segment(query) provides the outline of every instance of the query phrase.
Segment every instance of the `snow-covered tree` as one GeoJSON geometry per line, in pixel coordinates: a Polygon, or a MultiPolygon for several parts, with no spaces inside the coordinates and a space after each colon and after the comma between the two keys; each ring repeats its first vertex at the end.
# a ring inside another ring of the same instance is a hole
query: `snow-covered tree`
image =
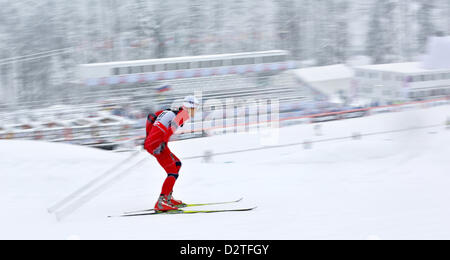
{"type": "Polygon", "coordinates": [[[380,63],[412,60],[425,50],[427,39],[438,31],[450,35],[450,0],[444,0],[280,0],[255,1],[251,0],[195,0],[79,0],[71,1],[49,0],[30,1],[20,0],[16,1],[0,0],[0,61],[0,86],[3,97],[21,96],[19,102],[61,97],[65,83],[76,79],[75,71],[78,64],[87,63],[156,58],[278,49],[288,49],[296,60],[313,60],[320,65],[346,62],[350,56],[366,54],[372,57],[375,63],[380,63]],[[38,53],[46,53],[42,58],[38,53]]]}
{"type": "Polygon", "coordinates": [[[425,51],[427,43],[429,37],[435,35],[436,31],[435,25],[433,24],[433,20],[432,18],[435,4],[435,0],[419,0],[420,7],[417,15],[419,29],[417,38],[418,40],[418,44],[419,52],[423,53],[425,51]]]}
{"type": "Polygon", "coordinates": [[[277,21],[277,30],[278,34],[277,43],[280,49],[285,49],[291,51],[293,57],[297,58],[301,58],[301,24],[300,13],[302,9],[297,5],[298,1],[292,0],[277,0],[277,13],[276,17],[277,21]]]}
{"type": "Polygon", "coordinates": [[[324,65],[342,63],[346,61],[349,50],[349,31],[348,12],[349,10],[347,1],[327,0],[314,1],[313,8],[314,14],[312,17],[314,24],[314,44],[315,48],[314,57],[319,65],[324,65]]]}
{"type": "Polygon", "coordinates": [[[335,19],[336,25],[336,44],[335,55],[337,63],[345,63],[349,57],[350,51],[350,40],[349,23],[350,19],[349,14],[350,9],[349,8],[349,0],[341,0],[336,2],[336,15],[335,19]]]}
{"type": "Polygon", "coordinates": [[[398,37],[399,33],[396,27],[396,18],[395,14],[397,6],[396,1],[390,0],[380,0],[375,2],[371,15],[367,39],[367,54],[372,58],[374,63],[387,63],[397,61],[399,55],[398,50],[398,37]]]}

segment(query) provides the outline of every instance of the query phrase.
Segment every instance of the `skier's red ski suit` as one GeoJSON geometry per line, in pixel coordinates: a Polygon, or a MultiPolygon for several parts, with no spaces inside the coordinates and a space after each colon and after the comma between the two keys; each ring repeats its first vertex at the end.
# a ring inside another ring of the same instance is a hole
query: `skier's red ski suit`
{"type": "Polygon", "coordinates": [[[164,169],[168,175],[163,185],[161,195],[167,195],[171,193],[174,185],[178,177],[181,166],[181,161],[170,150],[167,144],[177,128],[183,125],[189,118],[189,113],[181,107],[178,111],[167,110],[159,111],[154,114],[150,114],[147,121],[146,130],[147,135],[145,140],[144,147],[149,153],[153,155],[164,169]]]}

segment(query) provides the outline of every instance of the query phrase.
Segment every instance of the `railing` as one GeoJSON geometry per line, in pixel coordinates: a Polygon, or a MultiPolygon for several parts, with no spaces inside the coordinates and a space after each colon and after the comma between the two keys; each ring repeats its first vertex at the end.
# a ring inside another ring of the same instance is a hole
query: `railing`
{"type": "MultiPolygon", "coordinates": [[[[217,134],[244,131],[261,127],[267,127],[267,125],[286,126],[294,124],[305,124],[359,117],[374,114],[426,107],[430,107],[450,104],[450,97],[445,98],[423,101],[412,102],[387,106],[372,107],[325,113],[319,113],[296,116],[289,116],[291,113],[282,113],[272,116],[270,111],[266,114],[261,115],[257,117],[253,117],[254,120],[249,120],[250,112],[244,116],[237,116],[221,118],[214,118],[209,120],[193,122],[187,124],[181,128],[175,137],[176,140],[190,138],[200,137],[206,134],[217,134]],[[221,123],[215,124],[212,122],[220,122],[222,119],[221,123]]],[[[118,146],[132,142],[132,146],[141,143],[145,137],[145,126],[139,127],[135,127],[129,124],[111,124],[107,125],[86,126],[72,127],[64,127],[49,129],[34,129],[15,131],[7,131],[0,132],[0,139],[12,139],[43,140],[53,142],[64,142],[102,148],[103,147],[109,147],[118,146]]]]}

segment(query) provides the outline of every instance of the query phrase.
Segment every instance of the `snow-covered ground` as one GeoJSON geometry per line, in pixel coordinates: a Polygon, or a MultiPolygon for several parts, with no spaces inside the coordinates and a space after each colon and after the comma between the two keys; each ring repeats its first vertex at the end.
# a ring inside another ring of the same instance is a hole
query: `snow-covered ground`
{"type": "Polygon", "coordinates": [[[175,190],[175,196],[187,202],[221,201],[246,197],[240,204],[226,206],[227,208],[258,205],[257,209],[250,212],[186,215],[162,215],[133,218],[106,218],[106,216],[124,211],[152,207],[159,194],[161,185],[166,175],[153,159],[143,152],[138,159],[148,157],[146,163],[61,222],[46,212],[47,208],[129,155],[69,145],[28,141],[0,141],[0,239],[450,239],[450,155],[450,130],[445,129],[444,123],[450,115],[450,105],[418,110],[377,115],[321,124],[321,136],[315,135],[314,125],[300,125],[280,129],[279,140],[268,138],[268,134],[233,134],[175,142],[170,144],[174,153],[184,158],[203,154],[207,149],[217,153],[261,147],[265,144],[286,144],[348,136],[358,132],[362,134],[441,124],[431,128],[366,136],[358,140],[349,139],[314,143],[309,150],[301,145],[216,156],[211,163],[204,163],[199,159],[185,160],[175,190]]]}

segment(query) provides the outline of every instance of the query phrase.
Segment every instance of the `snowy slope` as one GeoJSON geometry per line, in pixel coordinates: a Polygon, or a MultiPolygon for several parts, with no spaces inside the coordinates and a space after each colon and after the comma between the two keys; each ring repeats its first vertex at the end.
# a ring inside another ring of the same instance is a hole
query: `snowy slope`
{"type": "MultiPolygon", "coordinates": [[[[411,131],[365,136],[360,140],[344,140],[314,143],[311,149],[305,150],[302,145],[217,156],[208,165],[199,159],[184,160],[180,178],[175,188],[176,197],[191,202],[219,201],[246,197],[241,206],[258,205],[258,209],[250,212],[198,215],[157,216],[121,219],[107,219],[106,215],[152,206],[159,193],[165,174],[151,157],[138,169],[62,222],[58,222],[45,211],[49,206],[128,155],[68,145],[23,141],[0,141],[0,231],[0,238],[65,239],[265,239],[359,239],[378,238],[385,239],[450,238],[450,210],[448,206],[450,181],[450,130],[446,130],[443,124],[450,114],[450,106],[387,114],[321,124],[323,136],[316,136],[311,124],[280,129],[279,144],[285,144],[336,137],[351,136],[353,132],[368,133],[442,124],[436,127],[411,131]]],[[[262,147],[261,142],[268,142],[259,133],[247,134],[233,134],[171,143],[171,149],[180,157],[201,156],[206,149],[216,153],[262,147]]],[[[144,152],[140,158],[148,156],[144,152]]]]}

